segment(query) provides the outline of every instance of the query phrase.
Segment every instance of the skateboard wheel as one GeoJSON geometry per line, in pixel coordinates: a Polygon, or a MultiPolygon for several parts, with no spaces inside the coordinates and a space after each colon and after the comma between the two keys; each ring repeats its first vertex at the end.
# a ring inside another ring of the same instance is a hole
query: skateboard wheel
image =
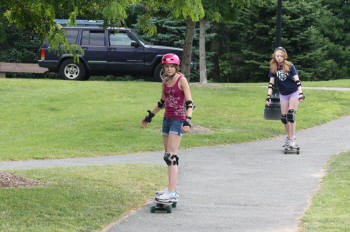
{"type": "Polygon", "coordinates": [[[170,207],[167,207],[167,211],[166,209],[167,213],[171,213],[172,211],[172,207],[168,206],[170,207]]]}
{"type": "Polygon", "coordinates": [[[173,202],[175,203],[172,203],[172,208],[176,208],[177,206],[177,202],[173,202]]]}
{"type": "Polygon", "coordinates": [[[154,206],[153,205],[150,209],[151,214],[152,213],[155,213],[156,211],[156,207],[154,206]]]}
{"type": "Polygon", "coordinates": [[[284,154],[287,154],[287,150],[286,151],[285,149],[284,154]]]}
{"type": "Polygon", "coordinates": [[[298,149],[297,154],[300,154],[299,150],[298,149]]]}

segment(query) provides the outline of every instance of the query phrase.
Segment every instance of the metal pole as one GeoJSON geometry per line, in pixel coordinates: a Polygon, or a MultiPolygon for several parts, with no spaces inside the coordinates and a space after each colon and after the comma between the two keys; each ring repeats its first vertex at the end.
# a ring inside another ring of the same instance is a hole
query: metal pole
{"type": "MultiPolygon", "coordinates": [[[[274,86],[271,98],[271,103],[269,106],[265,105],[264,118],[267,120],[280,120],[281,110],[279,92],[277,85],[274,86]]],[[[281,28],[282,4],[282,0],[278,0],[277,14],[276,27],[276,33],[275,48],[281,46],[281,28]]]]}
{"type": "Polygon", "coordinates": [[[281,46],[281,33],[282,17],[282,0],[278,0],[277,13],[276,30],[276,36],[275,47],[277,47],[281,46]]]}

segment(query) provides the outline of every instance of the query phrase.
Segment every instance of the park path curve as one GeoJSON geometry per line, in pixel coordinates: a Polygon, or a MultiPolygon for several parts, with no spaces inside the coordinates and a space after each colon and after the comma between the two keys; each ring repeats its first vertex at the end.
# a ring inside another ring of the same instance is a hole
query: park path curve
{"type": "MultiPolygon", "coordinates": [[[[170,232],[174,231],[185,232],[279,232],[291,232],[297,231],[298,221],[308,207],[310,199],[319,187],[321,178],[324,174],[323,168],[331,155],[350,150],[350,116],[346,116],[323,125],[308,129],[302,130],[297,133],[297,139],[301,149],[301,155],[284,155],[282,151],[283,136],[254,142],[180,150],[179,189],[181,196],[178,206],[171,214],[150,214],[148,204],[120,221],[113,223],[104,229],[105,232],[170,232]]],[[[101,165],[123,163],[147,163],[164,165],[161,152],[151,152],[147,153],[89,158],[81,158],[54,160],[39,160],[4,162],[0,162],[0,170],[43,168],[65,166],[92,165],[101,165]]]]}
{"type": "Polygon", "coordinates": [[[107,227],[104,232],[147,232],[162,231],[201,232],[293,232],[298,230],[299,220],[309,205],[311,197],[319,188],[321,179],[324,174],[324,166],[331,156],[338,153],[350,150],[350,115],[337,120],[312,128],[297,132],[297,139],[301,149],[301,155],[284,155],[281,146],[285,137],[279,137],[253,142],[220,146],[196,148],[181,151],[179,182],[179,190],[182,195],[177,207],[172,214],[149,214],[149,204],[140,209],[135,213],[120,221],[107,227]]]}

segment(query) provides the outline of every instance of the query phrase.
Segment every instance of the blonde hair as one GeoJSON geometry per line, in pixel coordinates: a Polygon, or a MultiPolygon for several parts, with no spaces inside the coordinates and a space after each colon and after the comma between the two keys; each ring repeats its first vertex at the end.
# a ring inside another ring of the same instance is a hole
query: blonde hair
{"type": "Polygon", "coordinates": [[[270,62],[270,69],[271,73],[275,75],[277,72],[277,67],[278,63],[277,62],[275,59],[275,55],[277,51],[283,52],[282,53],[282,55],[284,59],[283,64],[283,72],[285,73],[289,73],[290,69],[290,68],[292,65],[292,63],[287,60],[288,56],[286,51],[281,49],[275,49],[274,53],[272,54],[272,58],[270,62]]]}

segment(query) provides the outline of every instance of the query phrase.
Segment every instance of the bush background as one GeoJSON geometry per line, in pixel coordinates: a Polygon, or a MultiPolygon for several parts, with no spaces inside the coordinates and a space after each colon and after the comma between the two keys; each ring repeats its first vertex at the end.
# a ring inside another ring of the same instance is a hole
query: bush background
{"type": "MultiPolygon", "coordinates": [[[[302,80],[326,80],[346,78],[350,78],[350,17],[350,5],[349,1],[329,0],[283,0],[282,29],[282,44],[287,50],[289,54],[289,60],[293,62],[299,71],[302,80]]],[[[267,74],[269,61],[273,52],[275,41],[275,30],[277,1],[268,0],[263,5],[252,2],[252,7],[237,10],[225,15],[221,22],[208,22],[206,39],[208,80],[216,82],[246,82],[267,81],[267,74]]],[[[0,27],[5,29],[7,39],[0,43],[0,61],[33,63],[40,59],[40,54],[39,50],[41,41],[30,29],[23,30],[7,26],[9,22],[1,22],[0,27]]],[[[151,19],[157,27],[157,33],[151,36],[144,35],[136,26],[137,18],[144,10],[142,5],[136,4],[128,9],[128,18],[125,26],[136,29],[145,39],[154,44],[183,47],[185,31],[185,21],[177,20],[169,17],[167,12],[160,12],[151,19]]],[[[193,46],[193,61],[198,64],[198,24],[193,46]]],[[[99,79],[116,80],[147,79],[148,77],[110,77],[98,77],[99,79]]],[[[199,81],[199,70],[191,72],[191,81],[199,81]]],[[[68,11],[62,11],[56,18],[68,18],[68,11]]],[[[80,15],[80,19],[93,19],[88,16],[80,15]]],[[[40,77],[56,78],[55,76],[41,75],[40,77]]],[[[21,73],[20,77],[30,77],[21,73]]],[[[17,77],[17,73],[8,76],[17,77]]],[[[0,14],[4,13],[0,6],[0,14]]]]}

